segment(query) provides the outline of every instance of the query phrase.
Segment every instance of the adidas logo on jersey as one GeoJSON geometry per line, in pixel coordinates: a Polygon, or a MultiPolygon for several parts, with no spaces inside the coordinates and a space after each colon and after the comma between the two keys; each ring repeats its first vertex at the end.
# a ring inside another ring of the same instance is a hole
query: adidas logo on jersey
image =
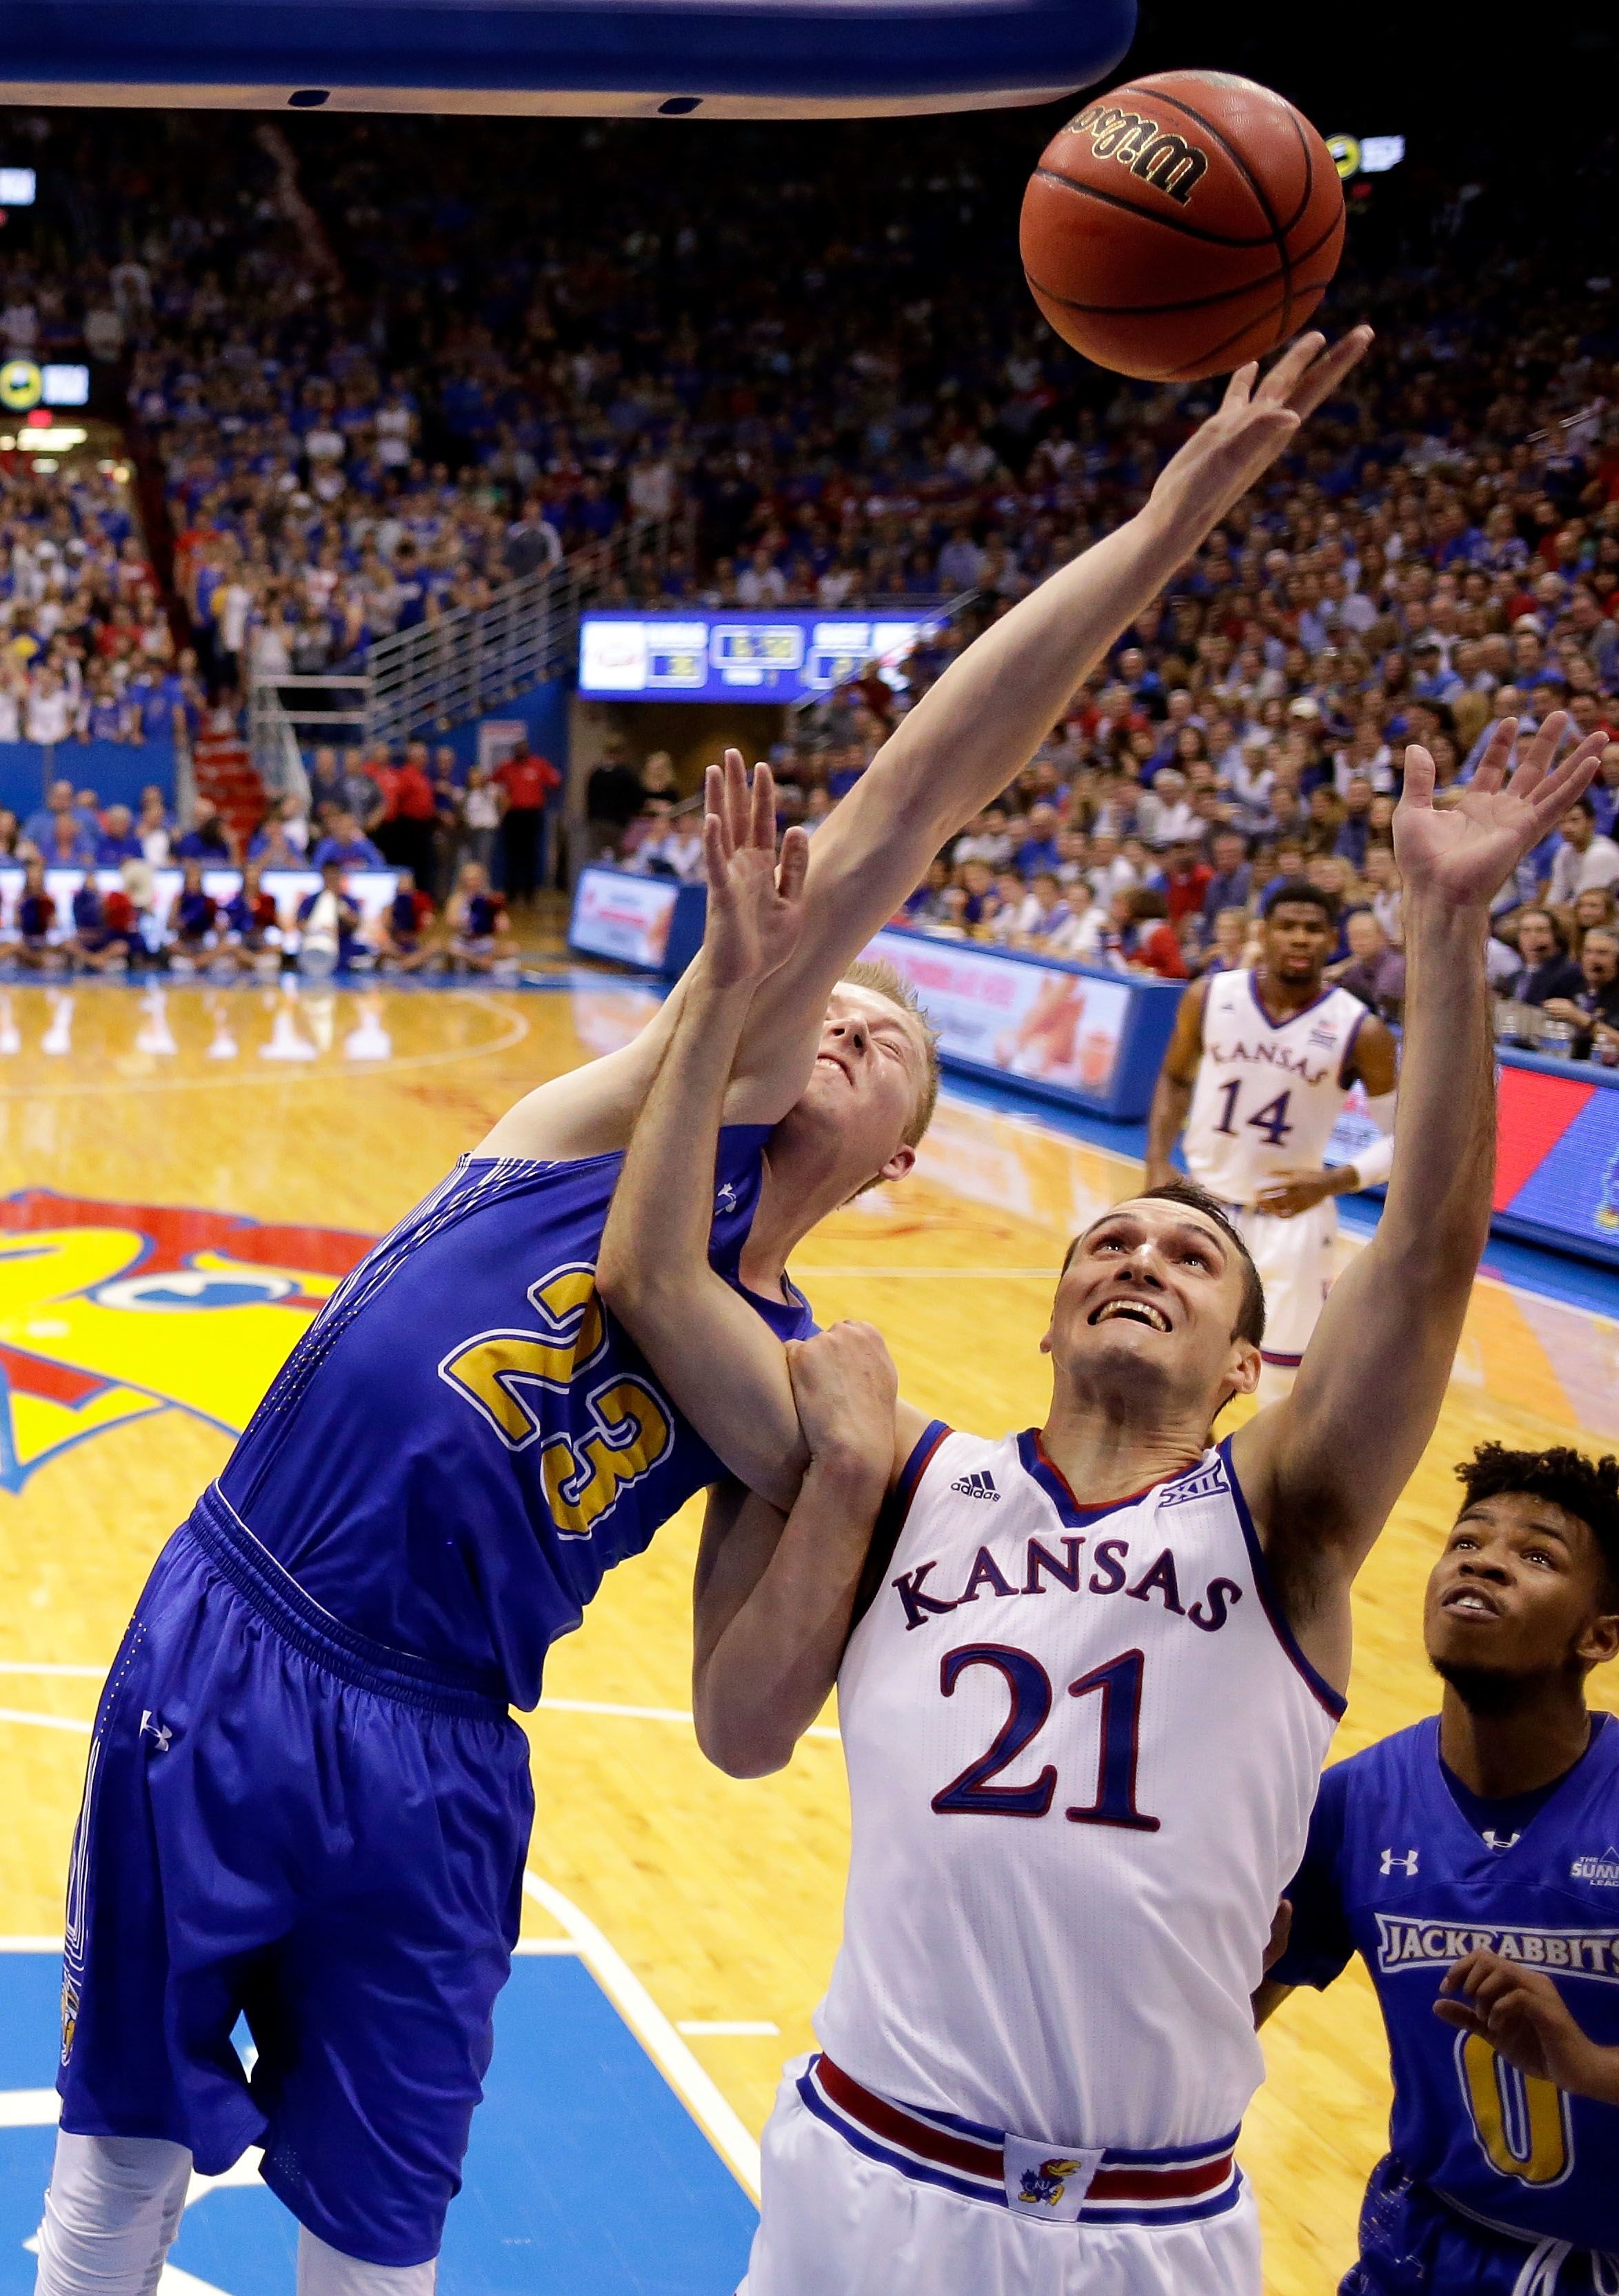
{"type": "Polygon", "coordinates": [[[999,1503],[1003,1496],[997,1488],[990,1474],[984,1471],[972,1471],[952,1483],[950,1488],[953,1492],[972,1497],[999,1503]]]}

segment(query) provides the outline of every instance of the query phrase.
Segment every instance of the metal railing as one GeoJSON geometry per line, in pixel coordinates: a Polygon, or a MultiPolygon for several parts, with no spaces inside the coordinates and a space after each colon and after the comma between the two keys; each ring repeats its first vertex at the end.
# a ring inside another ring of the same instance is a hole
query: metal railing
{"type": "Polygon", "coordinates": [[[254,680],[249,696],[249,741],[253,764],[269,791],[308,795],[300,748],[316,741],[393,743],[465,724],[574,664],[580,613],[615,582],[645,563],[661,575],[683,529],[670,520],[638,520],[554,565],[505,584],[484,607],[462,609],[374,642],[359,671],[305,676],[275,673],[254,680]]]}
{"type": "Polygon", "coordinates": [[[366,731],[368,740],[390,742],[471,721],[544,680],[573,667],[580,612],[632,568],[648,562],[662,574],[672,538],[671,521],[641,520],[548,567],[503,586],[485,608],[464,609],[376,642],[366,656],[370,685],[366,731]]]}
{"type": "Polygon", "coordinates": [[[251,761],[267,791],[274,797],[292,795],[307,806],[310,791],[300,750],[304,742],[352,742],[363,737],[367,722],[371,681],[364,672],[297,676],[290,674],[256,678],[250,692],[248,741],[251,761]]]}

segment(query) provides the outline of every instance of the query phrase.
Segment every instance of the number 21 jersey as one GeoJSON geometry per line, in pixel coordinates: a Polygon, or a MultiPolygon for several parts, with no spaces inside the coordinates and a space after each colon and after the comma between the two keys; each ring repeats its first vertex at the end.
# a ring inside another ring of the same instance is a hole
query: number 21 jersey
{"type": "Polygon", "coordinates": [[[1226,1203],[1253,1206],[1262,1185],[1278,1170],[1319,1169],[1349,1088],[1345,1072],[1367,1008],[1346,991],[1334,987],[1300,1012],[1273,1019],[1262,1001],[1256,973],[1244,969],[1212,974],[1205,994],[1202,1029],[1204,1048],[1184,1133],[1185,1159],[1194,1178],[1226,1203]]]}
{"type": "Polygon", "coordinates": [[[1136,1496],[1098,1508],[1079,1504],[1032,1432],[990,1441],[933,1427],[918,1446],[899,1490],[908,1507],[883,1583],[852,1635],[837,1685],[853,1817],[843,1943],[816,2027],[826,2052],[857,2080],[898,2102],[1067,2145],[1158,2148],[1211,2142],[1233,2132],[1263,2070],[1249,2005],[1278,1898],[1302,1853],[1319,1770],[1343,1703],[1307,1664],[1280,1617],[1226,1445],[1136,1496]]]}

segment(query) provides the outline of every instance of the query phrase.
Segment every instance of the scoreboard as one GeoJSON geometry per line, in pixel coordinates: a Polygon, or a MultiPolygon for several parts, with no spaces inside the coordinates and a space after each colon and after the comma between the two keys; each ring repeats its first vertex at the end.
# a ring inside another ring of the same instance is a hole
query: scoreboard
{"type": "Polygon", "coordinates": [[[603,699],[710,701],[740,698],[787,704],[826,694],[868,665],[896,662],[939,624],[916,612],[887,616],[775,611],[646,616],[626,612],[588,613],[581,619],[578,685],[580,694],[603,699]]]}

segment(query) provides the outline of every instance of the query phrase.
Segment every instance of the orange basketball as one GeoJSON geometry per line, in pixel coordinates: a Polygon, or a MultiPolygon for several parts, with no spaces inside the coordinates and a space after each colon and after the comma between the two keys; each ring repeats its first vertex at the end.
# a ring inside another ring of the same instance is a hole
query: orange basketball
{"type": "Polygon", "coordinates": [[[1220,72],[1171,71],[1128,83],[1085,107],[1049,144],[1024,193],[1019,239],[1026,279],[1044,317],[1067,342],[1097,364],[1130,376],[1185,381],[1230,370],[1281,346],[1307,322],[1333,276],[1342,250],[1345,209],[1336,168],[1318,131],[1283,97],[1246,79],[1220,72]]]}

